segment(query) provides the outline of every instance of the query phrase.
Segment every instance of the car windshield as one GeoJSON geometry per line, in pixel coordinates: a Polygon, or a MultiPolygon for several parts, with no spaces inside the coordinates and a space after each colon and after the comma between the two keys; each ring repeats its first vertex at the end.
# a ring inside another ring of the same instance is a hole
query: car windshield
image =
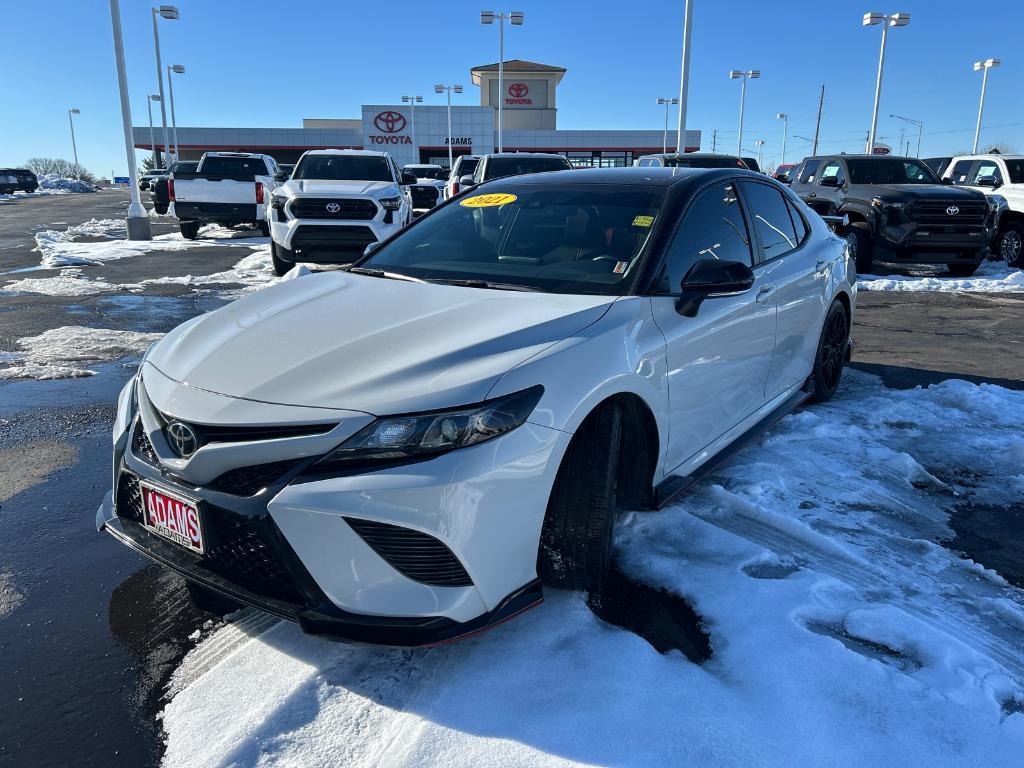
{"type": "Polygon", "coordinates": [[[299,160],[291,179],[381,181],[393,181],[387,160],[384,156],[308,155],[299,160]]]}
{"type": "Polygon", "coordinates": [[[521,157],[494,157],[489,160],[485,170],[486,176],[484,180],[491,180],[511,176],[542,172],[566,170],[571,168],[567,160],[561,157],[532,157],[525,155],[521,157]]]}
{"type": "Polygon", "coordinates": [[[263,158],[254,157],[207,156],[201,162],[201,173],[209,175],[221,175],[225,176],[246,175],[264,175],[268,172],[263,158]]]}
{"type": "Polygon", "coordinates": [[[846,159],[851,184],[933,184],[940,183],[935,173],[922,162],[915,160],[892,158],[868,158],[863,159],[846,159]]]}
{"type": "Polygon", "coordinates": [[[1009,183],[1018,184],[1024,184],[1024,159],[1007,159],[1005,161],[1009,177],[1009,183]]]}
{"type": "Polygon", "coordinates": [[[636,277],[641,254],[663,203],[664,190],[660,188],[587,185],[582,186],[502,185],[497,188],[466,197],[435,211],[357,264],[358,268],[375,269],[429,281],[569,294],[623,295],[636,277]]]}

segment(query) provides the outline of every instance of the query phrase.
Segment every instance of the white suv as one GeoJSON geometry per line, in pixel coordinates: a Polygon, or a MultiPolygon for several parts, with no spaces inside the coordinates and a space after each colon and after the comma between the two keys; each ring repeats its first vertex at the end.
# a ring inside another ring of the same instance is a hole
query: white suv
{"type": "Polygon", "coordinates": [[[1024,266],[1024,155],[985,154],[953,157],[942,176],[955,185],[968,186],[979,189],[999,204],[998,222],[992,248],[999,255],[1011,266],[1019,267],[1024,266]]]}
{"type": "Polygon", "coordinates": [[[412,216],[412,203],[408,188],[416,179],[410,174],[403,174],[389,153],[363,150],[313,150],[302,154],[289,179],[274,191],[268,212],[274,269],[281,276],[299,262],[324,263],[351,263],[361,256],[368,245],[384,240],[408,224],[412,216]]]}
{"type": "Polygon", "coordinates": [[[543,585],[599,591],[609,566],[615,511],[663,506],[731,449],[807,399],[826,400],[836,392],[849,346],[855,299],[853,267],[845,242],[781,183],[746,170],[626,169],[522,175],[483,185],[424,216],[351,267],[284,282],[186,322],[154,345],[120,397],[114,429],[113,490],[97,514],[97,527],[186,577],[201,600],[211,590],[298,622],[304,630],[358,642],[421,645],[443,642],[496,624],[540,602],[543,585]]]}

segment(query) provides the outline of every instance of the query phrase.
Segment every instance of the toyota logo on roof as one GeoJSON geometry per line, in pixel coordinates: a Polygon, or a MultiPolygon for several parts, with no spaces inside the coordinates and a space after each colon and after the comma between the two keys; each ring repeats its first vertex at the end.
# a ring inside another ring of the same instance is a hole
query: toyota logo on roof
{"type": "Polygon", "coordinates": [[[394,111],[385,111],[378,114],[374,119],[374,125],[381,131],[385,133],[396,133],[402,131],[406,125],[406,118],[401,113],[394,111]]]}
{"type": "Polygon", "coordinates": [[[958,215],[960,211],[959,207],[955,205],[951,205],[946,209],[946,213],[951,216],[958,215]]]}
{"type": "Polygon", "coordinates": [[[508,88],[509,95],[515,98],[523,98],[527,96],[529,92],[529,89],[527,85],[523,83],[513,83],[508,88]]]}

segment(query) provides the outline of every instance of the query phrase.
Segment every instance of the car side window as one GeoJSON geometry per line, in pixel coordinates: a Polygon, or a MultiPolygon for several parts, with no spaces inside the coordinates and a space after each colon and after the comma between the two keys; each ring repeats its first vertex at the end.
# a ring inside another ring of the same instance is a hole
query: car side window
{"type": "Polygon", "coordinates": [[[783,255],[795,249],[799,242],[783,193],[770,185],[743,181],[740,186],[761,248],[760,261],[767,261],[783,255]]]}
{"type": "Polygon", "coordinates": [[[737,194],[734,182],[718,182],[700,192],[691,203],[666,250],[654,289],[657,294],[677,294],[684,277],[696,262],[706,259],[718,259],[724,261],[738,261],[752,267],[750,237],[737,194]]]}
{"type": "Polygon", "coordinates": [[[977,185],[980,179],[986,177],[994,177],[998,184],[1002,185],[1002,176],[998,166],[994,161],[980,161],[976,170],[973,175],[973,179],[972,184],[977,185]]]}
{"type": "Polygon", "coordinates": [[[798,179],[801,184],[812,184],[816,177],[816,173],[820,165],[820,159],[812,158],[804,161],[799,171],[798,179]]]}
{"type": "Polygon", "coordinates": [[[970,183],[969,179],[971,168],[975,161],[972,160],[961,160],[954,164],[949,176],[953,184],[957,185],[961,185],[970,183]]]}
{"type": "Polygon", "coordinates": [[[819,179],[819,184],[822,179],[829,178],[836,178],[840,187],[846,182],[841,163],[837,160],[832,160],[827,163],[822,170],[819,179]]]}
{"type": "Polygon", "coordinates": [[[794,202],[789,197],[784,196],[794,229],[796,236],[796,241],[798,245],[802,244],[806,239],[809,233],[809,228],[806,221],[794,202]]]}

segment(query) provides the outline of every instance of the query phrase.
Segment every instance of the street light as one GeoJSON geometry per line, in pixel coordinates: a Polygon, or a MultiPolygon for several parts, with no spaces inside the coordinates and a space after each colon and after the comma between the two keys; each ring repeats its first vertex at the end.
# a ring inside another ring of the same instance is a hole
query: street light
{"type": "Polygon", "coordinates": [[[401,102],[411,104],[411,137],[414,155],[417,155],[417,161],[418,163],[418,158],[415,129],[415,107],[416,103],[422,103],[424,97],[420,96],[401,96],[401,102]]]}
{"type": "Polygon", "coordinates": [[[160,97],[164,148],[164,152],[168,153],[169,140],[166,111],[164,99],[163,73],[157,20],[158,16],[167,20],[178,20],[180,16],[177,6],[161,5],[151,8],[156,61],[156,67],[158,78],[158,93],[160,97]]]}
{"type": "Polygon", "coordinates": [[[159,95],[151,94],[147,96],[147,108],[149,119],[149,123],[151,143],[152,159],[154,169],[158,167],[157,160],[151,105],[153,101],[159,101],[161,100],[159,95]]]}
{"type": "Polygon", "coordinates": [[[888,27],[900,27],[908,25],[910,21],[910,14],[904,13],[885,14],[877,12],[870,12],[863,15],[863,26],[873,26],[881,24],[883,28],[872,116],[871,126],[866,149],[867,154],[872,154],[875,141],[881,87],[883,74],[888,27]]]}
{"type": "Polygon", "coordinates": [[[918,135],[916,156],[920,158],[920,148],[923,131],[923,121],[921,121],[898,115],[890,114],[889,117],[901,120],[916,126],[918,127],[918,135]]]}
{"type": "Polygon", "coordinates": [[[452,133],[451,112],[451,96],[452,92],[460,95],[463,91],[463,85],[450,85],[436,84],[434,88],[435,93],[447,92],[447,122],[448,126],[447,135],[447,139],[449,166],[449,172],[453,167],[452,133]]]}
{"type": "Polygon", "coordinates": [[[72,116],[75,115],[80,114],[80,110],[76,108],[68,109],[69,122],[73,147],[73,154],[76,178],[80,177],[78,166],[77,150],[75,137],[73,120],[72,116]]]}
{"type": "MultiPolygon", "coordinates": [[[[667,138],[669,115],[670,106],[681,103],[678,98],[673,98],[657,97],[656,104],[665,106],[665,116],[663,138],[663,153],[667,153],[667,138]]],[[[681,151],[680,141],[677,139],[677,153],[681,151]]]]}
{"type": "Polygon", "coordinates": [[[503,50],[504,32],[504,23],[507,19],[513,26],[521,26],[524,21],[524,13],[519,11],[505,13],[490,11],[481,11],[480,18],[482,24],[487,25],[493,24],[497,18],[499,25],[499,51],[498,74],[498,127],[497,131],[498,143],[497,152],[503,152],[503,103],[505,98],[504,87],[504,54],[503,50]]]}
{"type": "Polygon", "coordinates": [[[788,115],[785,113],[777,113],[776,118],[784,121],[784,129],[782,149],[782,155],[781,164],[785,164],[788,130],[788,115]]]}
{"type": "Polygon", "coordinates": [[[741,71],[733,70],[729,72],[729,79],[742,79],[739,123],[739,132],[737,146],[737,156],[742,155],[742,143],[746,85],[748,79],[756,79],[760,77],[760,70],[755,70],[741,71]]]}
{"type": "Polygon", "coordinates": [[[128,208],[126,220],[127,240],[151,240],[152,236],[150,221],[142,204],[138,184],[138,173],[134,153],[129,96],[125,65],[120,13],[119,0],[109,0],[116,65],[118,77],[124,144],[128,163],[129,187],[131,202],[128,208]]]}
{"type": "Polygon", "coordinates": [[[762,139],[759,139],[754,141],[757,147],[758,161],[758,167],[763,171],[763,146],[766,142],[762,139]]]}
{"type": "Polygon", "coordinates": [[[185,67],[179,64],[167,65],[167,77],[169,92],[171,110],[174,151],[174,158],[176,161],[180,159],[179,152],[174,103],[172,74],[185,74],[185,67]]]}
{"type": "Polygon", "coordinates": [[[684,23],[681,65],[680,89],[678,98],[679,104],[677,127],[677,152],[685,152],[685,125],[687,114],[688,86],[689,79],[693,0],[686,0],[684,10],[684,23]]]}
{"type": "Polygon", "coordinates": [[[983,70],[983,77],[982,88],[972,154],[977,153],[987,85],[987,80],[989,69],[1000,66],[1001,62],[999,59],[990,58],[983,61],[975,62],[973,66],[974,71],[983,70]]]}

